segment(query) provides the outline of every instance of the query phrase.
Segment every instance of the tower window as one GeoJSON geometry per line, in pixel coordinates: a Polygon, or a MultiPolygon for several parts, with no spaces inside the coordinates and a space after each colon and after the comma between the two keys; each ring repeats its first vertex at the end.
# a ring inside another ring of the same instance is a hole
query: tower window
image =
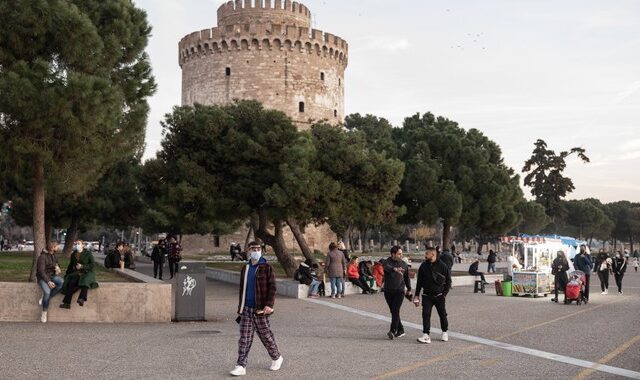
{"type": "Polygon", "coordinates": [[[299,102],[299,111],[300,113],[304,113],[305,111],[305,103],[303,102],[299,102]]]}
{"type": "Polygon", "coordinates": [[[323,82],[325,80],[325,76],[324,72],[321,72],[320,74],[320,78],[323,82]]]}
{"type": "Polygon", "coordinates": [[[337,110],[334,110],[334,117],[335,117],[339,116],[337,114],[337,110]]]}
{"type": "Polygon", "coordinates": [[[231,69],[230,67],[226,67],[225,71],[225,75],[228,76],[232,75],[231,74],[231,69]]]}
{"type": "Polygon", "coordinates": [[[339,87],[341,84],[341,80],[339,77],[338,81],[339,87]]]}

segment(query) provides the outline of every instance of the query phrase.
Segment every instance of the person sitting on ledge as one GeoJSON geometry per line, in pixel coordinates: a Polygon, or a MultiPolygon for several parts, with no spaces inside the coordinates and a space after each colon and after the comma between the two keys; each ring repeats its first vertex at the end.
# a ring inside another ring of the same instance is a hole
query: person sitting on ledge
{"type": "Polygon", "coordinates": [[[484,284],[488,284],[488,283],[485,279],[484,273],[478,271],[479,261],[477,258],[470,266],[468,272],[471,275],[476,276],[480,276],[482,281],[484,284]]]}
{"type": "Polygon", "coordinates": [[[43,294],[38,303],[42,306],[41,321],[42,323],[46,323],[49,304],[51,298],[61,291],[63,280],[59,275],[61,272],[56,254],[59,248],[58,242],[52,242],[47,250],[43,250],[37,260],[37,270],[36,274],[39,286],[42,290],[43,294]]]}
{"type": "Polygon", "coordinates": [[[80,294],[76,302],[83,307],[87,300],[88,289],[94,289],[99,286],[96,280],[95,269],[95,261],[93,255],[88,250],[84,250],[84,245],[82,241],[77,241],[72,252],[62,288],[61,293],[65,295],[63,302],[59,308],[70,309],[70,305],[73,294],[80,289],[80,294]]]}
{"type": "Polygon", "coordinates": [[[358,256],[352,256],[347,268],[347,276],[350,282],[362,289],[362,294],[373,294],[375,293],[361,276],[359,272],[358,260],[358,256]]]}

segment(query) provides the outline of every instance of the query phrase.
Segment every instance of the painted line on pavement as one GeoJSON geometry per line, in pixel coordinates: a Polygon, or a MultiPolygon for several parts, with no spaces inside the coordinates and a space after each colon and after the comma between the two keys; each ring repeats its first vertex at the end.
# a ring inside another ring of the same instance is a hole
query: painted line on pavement
{"type": "MultiPolygon", "coordinates": [[[[637,342],[640,341],[640,335],[638,335],[625,342],[620,346],[605,356],[596,363],[604,364],[612,360],[616,357],[624,352],[632,346],[637,342]]],[[[590,369],[586,369],[580,372],[573,380],[581,380],[585,379],[596,371],[596,368],[592,368],[590,369]]]]}
{"type": "MultiPolygon", "coordinates": [[[[449,337],[474,343],[488,346],[550,360],[607,373],[634,379],[640,379],[640,372],[620,368],[561,355],[502,342],[450,331],[449,332],[449,337]]],[[[302,299],[305,301],[325,306],[377,320],[391,322],[391,318],[379,314],[357,309],[342,305],[315,299],[302,299]]],[[[403,326],[422,331],[422,325],[410,322],[403,322],[403,326]]],[[[441,333],[441,329],[431,328],[434,332],[441,333]]]]}
{"type": "Polygon", "coordinates": [[[527,331],[550,324],[582,314],[587,312],[592,311],[619,301],[620,299],[615,300],[595,306],[591,307],[586,307],[580,310],[563,316],[558,318],[540,323],[535,325],[529,326],[520,330],[497,337],[494,338],[494,340],[503,340],[507,338],[515,336],[527,331]]]}
{"type": "Polygon", "coordinates": [[[373,378],[373,380],[379,380],[397,376],[410,372],[414,371],[418,369],[440,361],[448,360],[456,356],[475,349],[481,347],[481,345],[474,345],[449,353],[448,353],[431,358],[427,360],[412,364],[383,374],[379,376],[373,378]]]}

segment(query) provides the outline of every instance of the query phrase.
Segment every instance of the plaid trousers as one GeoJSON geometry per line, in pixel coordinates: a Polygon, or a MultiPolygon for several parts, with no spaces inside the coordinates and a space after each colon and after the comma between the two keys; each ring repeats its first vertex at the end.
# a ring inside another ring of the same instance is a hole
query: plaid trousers
{"type": "Polygon", "coordinates": [[[256,331],[260,339],[267,350],[272,360],[278,359],[280,355],[276,342],[270,327],[268,316],[255,314],[256,308],[245,307],[241,315],[240,326],[240,336],[238,344],[238,358],[237,365],[247,367],[248,355],[253,341],[254,333],[256,331]]]}

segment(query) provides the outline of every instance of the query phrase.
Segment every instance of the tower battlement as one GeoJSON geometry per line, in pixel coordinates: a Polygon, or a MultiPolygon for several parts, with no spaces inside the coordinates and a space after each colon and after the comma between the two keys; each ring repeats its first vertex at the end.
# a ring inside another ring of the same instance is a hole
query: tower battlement
{"type": "Polygon", "coordinates": [[[279,24],[290,25],[301,27],[310,27],[311,13],[309,9],[304,5],[295,1],[287,0],[236,0],[227,2],[219,7],[217,13],[219,26],[252,23],[265,23],[270,22],[279,24]]]}
{"type": "Polygon", "coordinates": [[[182,38],[179,44],[179,62],[181,66],[190,59],[208,54],[230,52],[240,50],[275,50],[313,54],[337,61],[345,67],[348,63],[348,43],[338,36],[315,29],[278,24],[250,24],[246,25],[228,25],[194,32],[182,38]]]}

